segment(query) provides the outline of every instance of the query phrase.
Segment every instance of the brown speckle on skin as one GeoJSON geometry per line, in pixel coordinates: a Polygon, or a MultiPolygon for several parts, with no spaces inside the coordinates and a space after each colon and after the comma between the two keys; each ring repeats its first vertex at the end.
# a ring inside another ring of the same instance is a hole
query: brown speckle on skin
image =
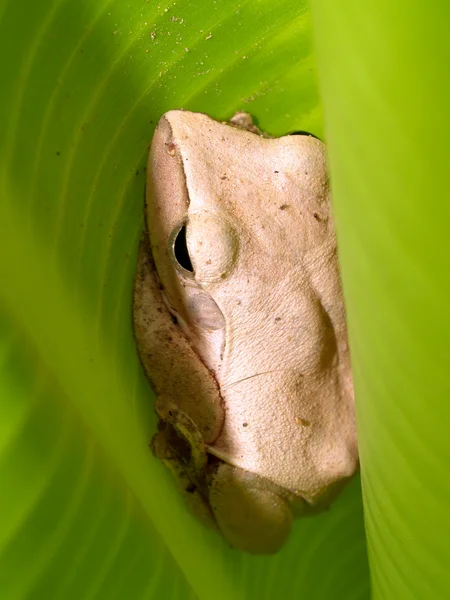
{"type": "Polygon", "coordinates": [[[295,421],[297,425],[305,426],[310,426],[311,422],[306,419],[299,417],[295,417],[295,421]]]}
{"type": "Polygon", "coordinates": [[[242,425],[243,427],[247,427],[248,425],[247,421],[246,423],[245,421],[242,425]]]}
{"type": "Polygon", "coordinates": [[[279,209],[283,211],[287,209],[288,207],[289,209],[289,205],[287,204],[283,204],[279,206],[279,209]]]}

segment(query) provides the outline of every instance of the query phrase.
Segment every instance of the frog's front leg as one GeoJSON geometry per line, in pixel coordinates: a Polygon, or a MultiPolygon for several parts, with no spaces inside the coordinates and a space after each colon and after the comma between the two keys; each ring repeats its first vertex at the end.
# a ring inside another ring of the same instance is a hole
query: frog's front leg
{"type": "Polygon", "coordinates": [[[294,517],[287,499],[278,492],[278,487],[272,484],[263,478],[239,468],[220,461],[216,467],[209,484],[209,502],[219,528],[224,536],[231,545],[245,551],[256,554],[271,554],[277,552],[285,542],[290,533],[294,517]]]}
{"type": "Polygon", "coordinates": [[[160,429],[156,435],[152,439],[151,446],[154,456],[163,462],[172,474],[177,483],[186,504],[190,512],[208,528],[217,530],[217,526],[208,503],[205,497],[205,491],[191,470],[190,459],[190,449],[185,444],[180,443],[180,439],[172,426],[160,421],[160,429]]]}
{"type": "Polygon", "coordinates": [[[180,441],[184,440],[188,449],[190,469],[198,481],[203,480],[208,459],[203,438],[199,429],[189,416],[181,411],[172,403],[163,397],[157,400],[155,407],[156,412],[162,421],[173,428],[180,441]]]}

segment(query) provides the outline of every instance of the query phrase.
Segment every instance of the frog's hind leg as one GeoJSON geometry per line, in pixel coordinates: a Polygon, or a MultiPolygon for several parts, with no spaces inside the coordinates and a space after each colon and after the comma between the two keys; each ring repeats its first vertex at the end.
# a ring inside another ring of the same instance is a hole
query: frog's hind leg
{"type": "Polygon", "coordinates": [[[254,474],[220,461],[211,477],[209,502],[219,528],[224,537],[232,546],[253,554],[271,554],[277,552],[284,544],[290,533],[294,517],[288,501],[279,491],[278,487],[265,479],[254,474]]]}

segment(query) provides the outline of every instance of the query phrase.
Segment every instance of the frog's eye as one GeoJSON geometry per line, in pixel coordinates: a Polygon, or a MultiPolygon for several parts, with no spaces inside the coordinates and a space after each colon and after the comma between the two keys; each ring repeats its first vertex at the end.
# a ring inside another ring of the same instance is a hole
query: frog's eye
{"type": "Polygon", "coordinates": [[[193,273],[193,268],[187,245],[186,236],[186,224],[183,224],[176,235],[174,240],[173,247],[173,251],[176,262],[185,270],[193,273]]]}
{"type": "Polygon", "coordinates": [[[172,263],[183,278],[191,280],[189,284],[181,283],[186,288],[184,301],[185,305],[183,314],[188,317],[189,321],[195,325],[210,330],[216,330],[224,327],[225,321],[222,313],[215,301],[209,294],[203,290],[201,284],[205,282],[217,280],[216,268],[222,269],[219,278],[223,276],[223,270],[227,265],[223,265],[223,258],[224,249],[220,247],[217,237],[218,231],[213,229],[207,218],[200,229],[195,227],[196,219],[194,215],[188,222],[184,221],[174,228],[169,238],[169,255],[172,263]],[[200,234],[200,240],[196,240],[196,234],[200,234]]]}
{"type": "Polygon", "coordinates": [[[187,233],[186,222],[183,222],[174,228],[169,238],[169,255],[172,261],[181,273],[186,276],[192,278],[194,274],[194,270],[188,248],[187,243],[187,233]]]}
{"type": "Polygon", "coordinates": [[[289,135],[298,135],[312,137],[321,141],[322,141],[319,137],[309,132],[300,130],[301,131],[295,131],[288,134],[289,135]]]}

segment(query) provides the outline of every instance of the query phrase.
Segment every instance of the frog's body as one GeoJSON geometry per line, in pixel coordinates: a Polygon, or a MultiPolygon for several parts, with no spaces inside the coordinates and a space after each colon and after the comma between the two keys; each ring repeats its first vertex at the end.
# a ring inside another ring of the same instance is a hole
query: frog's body
{"type": "Polygon", "coordinates": [[[294,516],[314,512],[328,505],[349,478],[355,473],[358,464],[353,391],[344,304],[341,290],[324,146],[318,139],[306,136],[287,136],[273,140],[256,133],[252,122],[238,117],[233,125],[217,122],[202,114],[173,110],[162,117],[154,134],[148,168],[147,201],[148,226],[155,271],[147,244],[142,247],[135,296],[135,331],[141,359],[158,396],[157,410],[162,426],[153,443],[154,452],[171,468],[190,499],[191,507],[202,519],[214,523],[232,545],[254,553],[275,552],[287,538],[294,516]]]}

